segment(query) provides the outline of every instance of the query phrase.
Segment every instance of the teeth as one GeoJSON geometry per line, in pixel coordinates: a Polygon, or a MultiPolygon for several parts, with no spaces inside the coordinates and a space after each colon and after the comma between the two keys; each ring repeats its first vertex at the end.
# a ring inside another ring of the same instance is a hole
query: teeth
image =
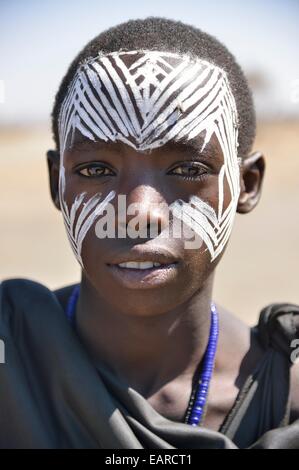
{"type": "Polygon", "coordinates": [[[156,262],[145,261],[147,262],[127,262],[118,264],[118,266],[122,268],[137,269],[150,269],[154,267],[158,267],[162,265],[161,264],[156,262]]]}

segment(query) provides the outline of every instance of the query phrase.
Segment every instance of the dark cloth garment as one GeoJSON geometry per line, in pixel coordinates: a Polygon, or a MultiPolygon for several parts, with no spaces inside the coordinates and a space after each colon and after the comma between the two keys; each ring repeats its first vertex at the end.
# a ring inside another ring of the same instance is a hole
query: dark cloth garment
{"type": "Polygon", "coordinates": [[[101,365],[94,365],[67,319],[62,305],[55,294],[43,285],[27,280],[5,280],[0,287],[0,337],[5,343],[6,363],[0,365],[0,448],[93,448],[116,449],[176,449],[295,448],[299,449],[299,420],[289,424],[289,396],[290,344],[292,340],[299,337],[299,307],[292,305],[272,305],[263,310],[256,328],[262,343],[266,348],[265,356],[243,387],[234,406],[218,433],[202,427],[195,427],[164,418],[135,390],[127,387],[101,365]]]}

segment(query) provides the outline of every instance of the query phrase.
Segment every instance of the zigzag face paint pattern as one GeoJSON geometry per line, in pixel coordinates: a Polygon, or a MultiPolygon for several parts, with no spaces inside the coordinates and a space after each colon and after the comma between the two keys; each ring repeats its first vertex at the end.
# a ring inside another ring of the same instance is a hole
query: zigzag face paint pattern
{"type": "Polygon", "coordinates": [[[65,225],[70,243],[74,253],[80,264],[83,268],[83,263],[81,254],[83,241],[87,233],[115,195],[115,191],[111,191],[101,202],[102,193],[97,193],[86,201],[84,201],[86,193],[79,194],[75,199],[70,211],[64,199],[65,187],[65,170],[62,165],[60,172],[60,183],[59,187],[60,203],[65,225]]]}
{"type": "MultiPolygon", "coordinates": [[[[216,108],[223,108],[225,103],[234,109],[234,100],[229,90],[226,74],[219,68],[199,59],[193,60],[189,57],[176,54],[153,51],[133,51],[129,52],[116,52],[99,56],[88,61],[79,68],[69,88],[68,93],[62,105],[59,120],[61,147],[63,151],[76,128],[86,137],[92,140],[101,139],[105,141],[121,141],[140,151],[159,147],[170,140],[190,139],[205,130],[211,132],[217,113],[216,108]]],[[[236,119],[236,109],[230,118],[236,119]]],[[[211,137],[209,132],[207,138],[211,137]]]]}
{"type": "MultiPolygon", "coordinates": [[[[81,65],[74,77],[60,111],[59,120],[59,131],[62,162],[65,149],[71,147],[76,130],[92,141],[122,142],[141,152],[159,147],[170,141],[189,140],[205,132],[204,148],[215,133],[224,156],[224,162],[219,175],[219,200],[217,213],[211,206],[196,196],[192,197],[189,202],[177,201],[172,206],[173,213],[194,229],[204,240],[213,260],[221,253],[229,237],[231,231],[240,190],[239,183],[239,166],[237,157],[238,135],[238,122],[236,106],[226,74],[223,70],[206,61],[179,54],[147,50],[139,51],[114,52],[109,54],[100,54],[81,65]],[[231,200],[228,207],[224,208],[224,185],[226,179],[231,195],[231,200]]],[[[80,205],[80,197],[75,204],[80,205]]]]}

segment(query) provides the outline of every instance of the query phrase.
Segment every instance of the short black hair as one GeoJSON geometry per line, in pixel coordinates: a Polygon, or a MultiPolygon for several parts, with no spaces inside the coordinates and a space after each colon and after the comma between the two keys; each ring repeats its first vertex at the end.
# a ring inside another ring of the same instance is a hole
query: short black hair
{"type": "Polygon", "coordinates": [[[103,32],[90,41],[79,53],[71,63],[61,83],[55,98],[52,114],[52,130],[57,149],[59,149],[58,118],[61,106],[71,82],[78,68],[89,58],[97,56],[99,52],[108,53],[119,51],[142,49],[187,54],[206,60],[222,69],[226,72],[236,103],[239,122],[239,138],[238,157],[243,158],[250,152],[255,137],[256,121],[254,106],[251,92],[245,75],[233,56],[224,45],[214,37],[193,26],[185,24],[181,22],[159,17],[149,17],[145,19],[132,20],[122,23],[103,32]]]}

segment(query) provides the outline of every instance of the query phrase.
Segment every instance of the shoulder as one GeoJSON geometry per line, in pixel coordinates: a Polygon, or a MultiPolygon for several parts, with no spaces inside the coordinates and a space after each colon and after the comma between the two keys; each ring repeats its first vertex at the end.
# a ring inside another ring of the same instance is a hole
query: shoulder
{"type": "MultiPolygon", "coordinates": [[[[238,315],[232,313],[221,307],[219,308],[220,317],[220,326],[219,345],[224,352],[222,356],[223,357],[223,361],[229,363],[229,369],[235,369],[237,375],[239,376],[238,381],[239,385],[243,384],[250,374],[252,373],[259,362],[265,354],[265,349],[259,340],[256,330],[245,323],[242,320],[238,315]]],[[[223,368],[226,366],[223,362],[223,368]]]]}
{"type": "Polygon", "coordinates": [[[226,311],[222,309],[223,317],[223,325],[227,342],[227,350],[231,350],[231,355],[234,361],[239,362],[241,357],[243,363],[248,363],[247,372],[255,365],[259,363],[260,360],[269,349],[277,351],[280,357],[284,358],[285,367],[289,367],[291,384],[291,397],[293,410],[299,409],[299,363],[294,364],[294,358],[299,357],[299,306],[287,303],[279,304],[271,304],[261,310],[258,324],[251,328],[246,325],[235,316],[230,314],[226,311]],[[235,354],[232,354],[234,348],[235,354]]]}
{"type": "Polygon", "coordinates": [[[42,347],[51,349],[54,342],[60,337],[62,342],[69,336],[69,323],[64,311],[63,304],[60,299],[62,290],[58,289],[58,295],[46,286],[40,283],[27,279],[10,279],[3,281],[0,285],[0,338],[5,344],[5,349],[7,357],[9,361],[14,361],[14,357],[21,355],[27,355],[33,359],[31,353],[38,350],[42,347]]]}
{"type": "Polygon", "coordinates": [[[38,298],[45,295],[50,294],[51,291],[45,286],[39,283],[29,279],[21,278],[11,279],[3,280],[0,284],[0,297],[1,307],[5,304],[14,305],[22,303],[25,304],[32,299],[32,297],[38,298]]]}
{"type": "Polygon", "coordinates": [[[281,352],[287,360],[290,366],[290,421],[292,422],[299,419],[299,364],[298,359],[295,363],[296,358],[299,358],[299,306],[288,303],[281,303],[279,304],[272,304],[266,307],[261,311],[258,329],[261,340],[265,346],[270,347],[281,352]]]}
{"type": "Polygon", "coordinates": [[[281,303],[277,304],[272,304],[262,309],[257,327],[258,333],[261,341],[266,348],[271,347],[279,351],[286,356],[291,364],[293,363],[292,358],[293,348],[294,342],[299,339],[299,306],[288,303],[281,303]]]}
{"type": "Polygon", "coordinates": [[[58,298],[63,298],[71,292],[73,288],[76,284],[73,284],[61,287],[54,290],[53,291],[45,285],[33,280],[25,278],[15,278],[11,279],[6,279],[0,282],[0,286],[1,294],[10,297],[15,298],[19,297],[18,293],[27,293],[27,295],[54,295],[58,298]]]}
{"type": "Polygon", "coordinates": [[[69,286],[53,291],[46,286],[33,280],[24,278],[16,278],[4,280],[0,283],[0,317],[1,321],[9,322],[13,318],[20,318],[25,316],[41,315],[47,310],[63,306],[66,294],[71,290],[73,286],[69,286]]]}

